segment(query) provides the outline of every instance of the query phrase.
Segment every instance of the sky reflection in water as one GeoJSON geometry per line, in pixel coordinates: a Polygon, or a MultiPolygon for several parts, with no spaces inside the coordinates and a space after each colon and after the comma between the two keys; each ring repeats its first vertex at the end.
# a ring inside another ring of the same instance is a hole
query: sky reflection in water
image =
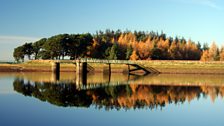
{"type": "Polygon", "coordinates": [[[222,75],[215,76],[209,75],[198,75],[197,79],[194,75],[158,75],[140,78],[132,77],[129,78],[124,75],[112,75],[110,83],[108,81],[107,76],[101,75],[90,75],[87,81],[88,84],[103,84],[107,86],[101,86],[82,89],[80,85],[75,85],[76,78],[71,74],[62,75],[60,81],[56,82],[51,78],[52,75],[45,73],[37,77],[31,73],[27,75],[25,74],[1,75],[0,79],[1,89],[8,89],[8,93],[0,93],[1,102],[0,107],[1,114],[0,119],[0,125],[223,125],[222,116],[224,113],[224,103],[223,99],[224,89],[222,75]],[[119,82],[119,85],[113,85],[119,82]]]}

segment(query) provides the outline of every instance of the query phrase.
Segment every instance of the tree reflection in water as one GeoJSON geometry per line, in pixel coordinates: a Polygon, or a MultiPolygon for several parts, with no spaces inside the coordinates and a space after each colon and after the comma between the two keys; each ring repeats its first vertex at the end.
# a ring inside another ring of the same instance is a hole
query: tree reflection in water
{"type": "Polygon", "coordinates": [[[205,97],[210,96],[213,101],[218,95],[223,96],[224,94],[224,87],[216,86],[173,86],[165,85],[167,86],[151,85],[140,85],[134,84],[113,86],[101,87],[95,89],[91,89],[81,90],[77,88],[75,83],[54,83],[32,82],[17,78],[13,81],[14,90],[26,96],[32,96],[41,100],[42,101],[46,101],[54,105],[66,107],[68,106],[83,107],[87,107],[94,106],[99,109],[104,108],[107,110],[114,109],[120,110],[121,109],[137,109],[146,108],[151,109],[162,108],[169,104],[173,103],[176,104],[183,103],[186,101],[190,101],[194,99],[198,99],[201,97],[205,97]]]}

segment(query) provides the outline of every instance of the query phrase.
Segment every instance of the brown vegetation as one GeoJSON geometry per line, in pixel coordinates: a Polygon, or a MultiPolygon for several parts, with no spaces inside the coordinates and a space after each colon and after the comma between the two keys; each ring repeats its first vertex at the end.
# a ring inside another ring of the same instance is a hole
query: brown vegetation
{"type": "MultiPolygon", "coordinates": [[[[224,62],[222,61],[190,61],[162,60],[136,60],[138,61],[133,61],[137,64],[139,64],[147,68],[151,68],[155,69],[161,73],[179,73],[184,74],[182,73],[201,74],[224,74],[224,62]]],[[[23,72],[27,71],[32,72],[51,72],[52,70],[52,63],[51,65],[52,60],[33,60],[28,62],[20,64],[1,64],[0,67],[0,72],[12,72],[23,71],[23,72]]],[[[128,68],[127,65],[118,65],[113,64],[112,66],[111,64],[112,72],[115,73],[121,73],[127,71],[128,68]]],[[[62,63],[60,66],[60,70],[63,72],[75,72],[75,68],[76,68],[74,64],[70,64],[62,63]]],[[[103,70],[108,68],[108,65],[104,65],[95,63],[90,63],[89,65],[94,68],[94,72],[102,72],[105,71],[103,70]]]]}

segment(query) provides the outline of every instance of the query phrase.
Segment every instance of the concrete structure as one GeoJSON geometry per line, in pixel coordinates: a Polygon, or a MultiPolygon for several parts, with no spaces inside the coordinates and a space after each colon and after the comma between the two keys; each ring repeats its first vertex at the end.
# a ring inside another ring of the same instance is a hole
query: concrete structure
{"type": "Polygon", "coordinates": [[[59,80],[60,76],[60,63],[72,63],[76,64],[76,83],[78,84],[82,83],[85,84],[87,79],[88,67],[88,63],[92,63],[107,64],[108,66],[108,73],[110,79],[111,71],[111,64],[126,64],[128,67],[128,74],[134,74],[135,71],[137,71],[141,70],[144,74],[142,75],[146,75],[150,73],[158,73],[158,71],[153,71],[149,69],[145,68],[145,67],[140,65],[135,62],[128,60],[108,60],[94,59],[82,58],[84,59],[72,60],[57,60],[53,61],[52,66],[52,73],[53,71],[56,75],[56,80],[59,80]],[[134,67],[134,69],[131,69],[131,67],[134,67]]]}

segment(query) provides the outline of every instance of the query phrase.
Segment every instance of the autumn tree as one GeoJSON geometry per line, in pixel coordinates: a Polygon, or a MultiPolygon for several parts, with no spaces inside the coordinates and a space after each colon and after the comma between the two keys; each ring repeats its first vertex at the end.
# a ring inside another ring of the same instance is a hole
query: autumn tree
{"type": "Polygon", "coordinates": [[[209,49],[209,59],[212,61],[218,61],[219,59],[219,50],[215,42],[214,41],[209,49]]]}
{"type": "Polygon", "coordinates": [[[61,34],[57,35],[47,38],[42,39],[33,43],[27,43],[23,45],[23,51],[19,51],[19,49],[15,49],[13,55],[16,61],[21,60],[23,56],[27,56],[30,59],[33,55],[34,59],[64,59],[64,57],[72,59],[87,57],[103,59],[116,59],[123,60],[127,59],[138,60],[177,60],[223,60],[223,56],[224,54],[223,49],[219,51],[218,47],[213,43],[210,48],[206,42],[203,46],[198,42],[197,44],[191,40],[186,41],[184,38],[177,37],[173,38],[171,37],[167,37],[162,31],[161,33],[150,31],[152,32],[136,31],[132,32],[127,30],[122,32],[121,30],[115,31],[108,29],[104,31],[98,31],[93,35],[88,33],[84,34],[61,34]]]}
{"type": "Polygon", "coordinates": [[[165,41],[162,39],[161,38],[158,42],[157,47],[155,50],[154,48],[152,52],[154,52],[154,54],[160,52],[161,54],[160,53],[160,58],[158,59],[165,60],[170,59],[170,56],[168,52],[169,48],[170,39],[166,39],[165,41]]]}
{"type": "Polygon", "coordinates": [[[138,60],[139,58],[139,56],[138,56],[136,51],[133,51],[131,57],[130,55],[130,60],[138,60]]]}
{"type": "Polygon", "coordinates": [[[144,42],[140,41],[138,44],[137,49],[139,56],[140,59],[145,60],[149,58],[150,56],[151,51],[149,47],[149,45],[148,45],[144,42]]]}
{"type": "Polygon", "coordinates": [[[199,60],[204,61],[209,61],[210,60],[209,51],[208,50],[204,50],[202,53],[201,59],[199,60]]]}
{"type": "Polygon", "coordinates": [[[170,55],[170,58],[174,60],[176,59],[176,60],[181,58],[181,54],[180,54],[178,41],[173,41],[171,44],[171,45],[168,51],[170,55]]]}
{"type": "Polygon", "coordinates": [[[196,44],[190,40],[189,39],[186,45],[185,59],[190,60],[199,60],[201,56],[201,52],[200,45],[196,44]]]}
{"type": "Polygon", "coordinates": [[[224,47],[222,47],[220,51],[220,61],[224,61],[224,47]]]}

